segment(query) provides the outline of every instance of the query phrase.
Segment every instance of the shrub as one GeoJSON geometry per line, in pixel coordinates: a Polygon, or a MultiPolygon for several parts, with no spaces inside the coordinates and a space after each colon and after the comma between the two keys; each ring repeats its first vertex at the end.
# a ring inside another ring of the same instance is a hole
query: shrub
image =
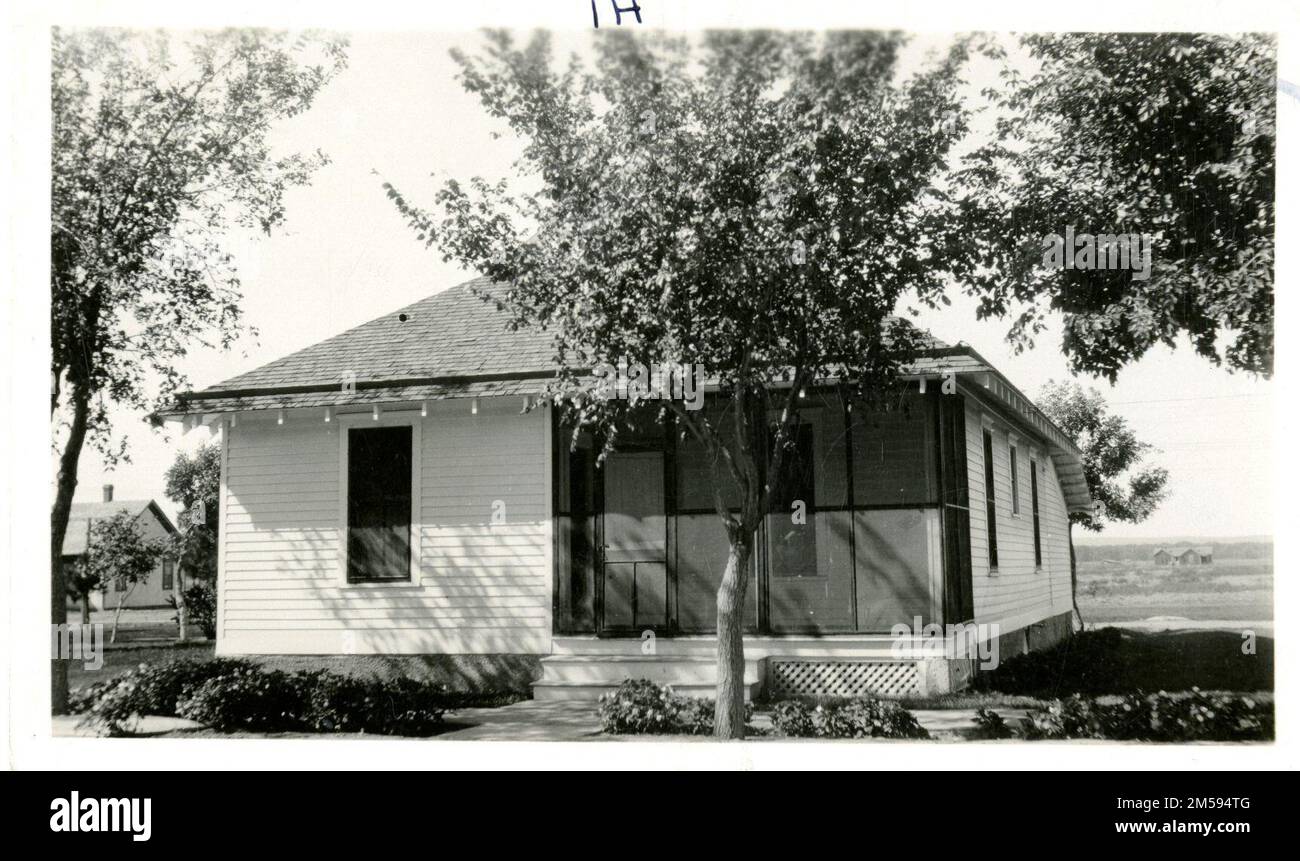
{"type": "Polygon", "coordinates": [[[444,686],[418,681],[403,677],[390,680],[367,680],[330,673],[317,673],[310,693],[307,721],[313,730],[324,732],[364,732],[400,735],[427,735],[436,731],[443,721],[451,695],[444,686]]]}
{"type": "Polygon", "coordinates": [[[975,722],[977,729],[975,737],[988,740],[1007,739],[1015,737],[1015,732],[996,711],[988,708],[978,708],[975,715],[975,722]]]}
{"type": "Polygon", "coordinates": [[[919,723],[911,713],[896,703],[868,698],[858,698],[831,708],[820,707],[813,712],[812,719],[818,736],[828,738],[867,738],[924,739],[929,737],[928,733],[919,723]]]}
{"type": "Polygon", "coordinates": [[[77,692],[71,702],[72,712],[84,714],[83,725],[102,727],[112,734],[121,734],[137,718],[146,715],[176,715],[178,701],[186,691],[214,677],[244,670],[256,670],[257,664],[241,659],[219,659],[207,660],[178,659],[159,664],[143,664],[114,678],[93,684],[77,692]]]}
{"type": "Polygon", "coordinates": [[[929,738],[928,732],[919,724],[911,713],[897,703],[869,698],[856,698],[811,707],[799,700],[783,701],[775,704],[772,714],[773,723],[779,733],[788,737],[848,738],[887,738],[920,739],[929,738]]]}
{"type": "Polygon", "coordinates": [[[303,730],[310,728],[309,717],[312,690],[318,680],[319,672],[299,672],[291,673],[254,667],[238,669],[230,673],[213,677],[187,691],[177,703],[176,714],[222,731],[237,729],[268,732],[303,730]]]}
{"type": "MultiPolygon", "coordinates": [[[[211,640],[216,638],[216,592],[213,586],[205,582],[196,582],[186,588],[183,593],[188,622],[197,625],[205,637],[211,640]]],[[[174,596],[169,594],[167,598],[168,603],[176,612],[171,619],[179,625],[179,609],[174,596]]]]}
{"type": "Polygon", "coordinates": [[[1120,693],[1116,681],[1126,677],[1124,647],[1127,633],[1115,627],[1080,632],[1048,648],[1015,656],[1004,661],[994,670],[978,673],[971,683],[974,690],[1049,697],[1059,697],[1069,692],[1089,694],[1120,693]]]}
{"type": "Polygon", "coordinates": [[[1036,739],[1098,739],[1160,742],[1272,740],[1274,736],[1274,717],[1271,704],[1252,697],[1229,693],[1208,693],[1195,688],[1188,692],[1172,694],[1164,692],[1146,695],[1131,695],[1105,700],[1092,699],[1078,695],[1051,703],[1047,708],[1030,711],[1026,737],[1036,739]]]}
{"type": "Polygon", "coordinates": [[[776,703],[772,709],[771,718],[776,731],[783,736],[800,738],[814,736],[814,727],[812,717],[812,709],[804,702],[797,700],[787,700],[776,703]]]}
{"type": "MultiPolygon", "coordinates": [[[[708,735],[714,732],[714,701],[678,695],[668,686],[660,686],[648,680],[625,680],[615,692],[601,696],[598,708],[602,731],[608,734],[669,734],[708,735]]],[[[752,706],[745,704],[745,719],[747,724],[752,717],[752,706]]]]}
{"type": "Polygon", "coordinates": [[[73,700],[73,709],[84,714],[83,724],[102,726],[114,735],[126,732],[137,718],[148,714],[189,718],[218,730],[348,732],[412,735],[429,735],[437,730],[455,697],[440,685],[401,677],[394,679],[362,679],[322,670],[289,672],[264,668],[253,662],[235,659],[216,659],[208,661],[177,660],[155,665],[143,665],[120,676],[78,691],[73,700]]]}
{"type": "Polygon", "coordinates": [[[1259,654],[1242,655],[1240,635],[1226,631],[1144,633],[1114,627],[1080,632],[1051,647],[1005,659],[996,669],[978,673],[973,680],[974,690],[1061,700],[1077,693],[1090,696],[1140,694],[1155,691],[1186,691],[1194,687],[1247,693],[1273,689],[1273,645],[1271,639],[1261,637],[1259,654]]]}

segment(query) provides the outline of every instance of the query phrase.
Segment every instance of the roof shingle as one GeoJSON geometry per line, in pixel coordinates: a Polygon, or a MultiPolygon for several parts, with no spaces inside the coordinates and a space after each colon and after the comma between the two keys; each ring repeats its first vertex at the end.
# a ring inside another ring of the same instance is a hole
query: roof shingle
{"type": "Polygon", "coordinates": [[[509,374],[548,368],[552,357],[551,337],[545,332],[506,329],[507,316],[474,292],[491,295],[503,288],[486,278],[475,278],[211,387],[207,391],[226,391],[312,385],[340,385],[345,371],[354,373],[358,382],[426,378],[509,374]]]}

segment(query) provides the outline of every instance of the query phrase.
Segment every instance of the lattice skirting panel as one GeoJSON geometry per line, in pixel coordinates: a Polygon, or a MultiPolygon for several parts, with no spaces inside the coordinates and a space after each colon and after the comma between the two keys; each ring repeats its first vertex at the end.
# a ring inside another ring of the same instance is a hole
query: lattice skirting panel
{"type": "Polygon", "coordinates": [[[853,697],[868,695],[895,697],[920,693],[921,680],[918,666],[915,662],[830,660],[822,661],[769,659],[767,670],[767,688],[769,697],[802,696],[853,697]]]}

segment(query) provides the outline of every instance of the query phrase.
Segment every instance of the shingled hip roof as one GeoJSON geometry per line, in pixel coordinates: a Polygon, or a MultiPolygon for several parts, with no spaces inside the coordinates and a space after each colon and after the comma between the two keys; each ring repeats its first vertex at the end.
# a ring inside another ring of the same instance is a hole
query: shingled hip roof
{"type": "MultiPolygon", "coordinates": [[[[530,393],[542,389],[541,381],[555,375],[553,342],[549,333],[524,328],[509,330],[506,315],[493,300],[505,287],[480,276],[218,384],[183,395],[167,416],[208,412],[338,405],[424,398],[530,393]],[[356,380],[356,391],[343,392],[344,378],[356,380]]],[[[934,374],[941,366],[965,372],[984,368],[984,364],[930,336],[926,356],[917,360],[913,372],[934,374]]]]}
{"type": "MultiPolygon", "coordinates": [[[[173,408],[160,414],[165,418],[256,410],[338,407],[477,396],[503,396],[539,393],[555,374],[553,336],[540,330],[508,328],[508,316],[494,300],[506,288],[480,276],[206,389],[181,395],[173,408]],[[355,387],[344,387],[344,380],[355,380],[355,387]]],[[[1074,496],[1071,511],[1091,504],[1083,478],[1080,453],[1074,443],[988,362],[967,345],[950,346],[928,334],[928,348],[904,371],[903,377],[926,377],[952,373],[974,378],[1051,443],[1069,494],[1074,496]]]]}

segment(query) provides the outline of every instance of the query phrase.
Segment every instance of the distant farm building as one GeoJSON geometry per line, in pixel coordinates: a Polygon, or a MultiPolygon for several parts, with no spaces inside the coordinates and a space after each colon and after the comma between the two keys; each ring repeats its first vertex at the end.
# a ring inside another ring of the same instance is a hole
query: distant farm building
{"type": "Polygon", "coordinates": [[[1162,547],[1157,549],[1153,555],[1153,560],[1156,565],[1192,565],[1211,564],[1213,560],[1213,549],[1210,545],[1167,548],[1162,547]]]}

